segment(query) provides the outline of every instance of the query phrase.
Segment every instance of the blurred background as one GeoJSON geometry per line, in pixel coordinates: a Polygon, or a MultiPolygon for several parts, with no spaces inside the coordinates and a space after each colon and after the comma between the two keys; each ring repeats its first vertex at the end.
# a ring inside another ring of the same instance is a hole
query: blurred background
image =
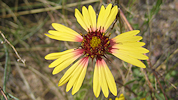
{"type": "MultiPolygon", "coordinates": [[[[65,92],[66,85],[59,87],[57,86],[60,79],[65,72],[69,67],[63,71],[55,75],[52,75],[52,69],[48,68],[48,65],[53,61],[48,61],[44,59],[45,55],[54,52],[58,52],[73,48],[80,46],[79,43],[66,42],[50,39],[43,34],[48,32],[48,30],[53,29],[50,23],[60,23],[73,29],[79,33],[86,34],[86,32],[78,23],[74,15],[74,9],[77,8],[81,11],[82,6],[92,5],[98,15],[98,13],[102,4],[106,6],[110,3],[119,6],[129,23],[133,29],[138,29],[142,32],[138,34],[144,37],[142,41],[146,43],[145,48],[150,49],[148,55],[150,59],[144,62],[148,68],[142,69],[128,64],[113,56],[108,56],[111,61],[107,63],[116,81],[118,92],[118,97],[122,92],[127,100],[139,100],[142,98],[146,98],[146,100],[178,100],[178,40],[177,42],[178,35],[178,0],[84,0],[17,0],[0,0],[0,43],[0,92],[1,90],[0,96],[1,100],[5,100],[4,96],[9,100],[84,100],[107,100],[101,92],[99,98],[95,98],[93,91],[93,82],[92,84],[94,65],[90,63],[88,67],[86,76],[81,88],[75,95],[71,95],[71,91],[65,92]]],[[[124,16],[119,16],[115,25],[111,32],[113,37],[123,32],[130,31],[125,21],[122,17],[124,16]]],[[[108,96],[114,100],[114,96],[111,94],[108,96]]]]}

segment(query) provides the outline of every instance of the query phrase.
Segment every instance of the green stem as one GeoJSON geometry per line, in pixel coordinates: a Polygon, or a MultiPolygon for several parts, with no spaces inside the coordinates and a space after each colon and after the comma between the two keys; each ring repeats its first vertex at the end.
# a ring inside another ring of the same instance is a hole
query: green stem
{"type": "Polygon", "coordinates": [[[8,64],[9,56],[7,47],[4,43],[3,46],[5,50],[5,56],[6,56],[5,60],[4,73],[4,81],[3,86],[3,90],[6,94],[6,88],[7,78],[6,80],[7,76],[6,78],[8,64]]]}
{"type": "Polygon", "coordinates": [[[14,96],[9,93],[7,94],[12,98],[16,100],[20,100],[18,98],[14,96]]]}
{"type": "MultiPolygon", "coordinates": [[[[6,95],[6,88],[7,78],[6,80],[7,76],[6,78],[7,72],[8,63],[9,57],[8,50],[6,44],[3,43],[3,46],[5,50],[5,62],[4,71],[4,75],[3,80],[4,78],[3,89],[3,90],[6,95]]],[[[1,42],[3,40],[1,39],[0,39],[1,42]]],[[[1,99],[2,99],[2,98],[1,97],[1,99]]],[[[3,99],[4,99],[4,98],[3,97],[3,99]]]]}

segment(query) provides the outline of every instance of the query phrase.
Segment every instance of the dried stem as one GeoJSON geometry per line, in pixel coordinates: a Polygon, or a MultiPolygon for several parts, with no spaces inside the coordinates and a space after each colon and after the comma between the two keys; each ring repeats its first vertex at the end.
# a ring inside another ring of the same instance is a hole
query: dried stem
{"type": "Polygon", "coordinates": [[[126,85],[124,85],[120,82],[116,80],[116,84],[117,83],[123,86],[127,89],[134,94],[134,96],[138,97],[137,96],[137,94],[133,91],[126,85]]]}
{"type": "Polygon", "coordinates": [[[1,87],[0,86],[0,90],[5,99],[6,100],[8,100],[7,97],[1,87]]]}
{"type": "MultiPolygon", "coordinates": [[[[122,12],[122,10],[120,9],[120,15],[124,22],[124,21],[128,28],[129,28],[130,31],[132,31],[133,29],[128,21],[126,18],[123,12],[122,12]]],[[[148,82],[148,85],[150,89],[150,93],[152,95],[152,93],[154,90],[153,86],[151,85],[151,82],[149,81],[148,76],[146,74],[143,69],[141,69],[145,76],[146,80],[148,82]]],[[[147,61],[149,62],[149,59],[147,61]]],[[[151,96],[153,100],[153,97],[151,96]]],[[[161,85],[160,87],[162,87],[161,85]]],[[[160,82],[157,82],[160,83],[160,82]]],[[[146,54],[145,54],[146,55],[146,54]]],[[[159,81],[159,80],[158,81],[159,81]]],[[[167,99],[166,100],[167,100],[167,99]]]]}
{"type": "MultiPolygon", "coordinates": [[[[168,100],[166,95],[161,84],[157,75],[154,70],[153,72],[154,77],[155,76],[158,83],[160,87],[163,94],[164,94],[165,100],[168,100]]],[[[150,61],[148,61],[148,65],[149,64],[151,69],[152,69],[152,65],[150,61]]]]}
{"type": "Polygon", "coordinates": [[[144,73],[145,77],[145,78],[150,89],[149,93],[150,91],[150,95],[152,99],[153,100],[155,99],[153,97],[152,94],[154,91],[154,89],[151,82],[150,81],[147,75],[145,70],[142,68],[141,67],[141,71],[144,73]]]}
{"type": "Polygon", "coordinates": [[[128,21],[123,13],[121,9],[120,10],[120,15],[123,20],[128,27],[131,32],[133,29],[128,21]]]}
{"type": "Polygon", "coordinates": [[[4,34],[0,31],[1,36],[2,36],[5,41],[6,42],[10,45],[19,59],[17,60],[20,60],[24,65],[25,66],[26,66],[25,62],[26,61],[22,59],[13,45],[5,38],[4,34]]]}

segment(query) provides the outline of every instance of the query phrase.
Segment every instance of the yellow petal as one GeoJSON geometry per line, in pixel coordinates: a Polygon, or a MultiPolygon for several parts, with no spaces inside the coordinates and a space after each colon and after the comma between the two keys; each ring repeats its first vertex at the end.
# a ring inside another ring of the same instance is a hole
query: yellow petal
{"type": "Polygon", "coordinates": [[[70,78],[66,88],[67,93],[70,89],[71,89],[74,84],[79,76],[81,71],[82,71],[84,63],[83,64],[83,59],[77,67],[75,71],[75,72],[72,73],[71,78],[70,78]]]}
{"type": "MultiPolygon", "coordinates": [[[[86,7],[84,5],[82,8],[82,12],[85,23],[88,29],[92,28],[91,27],[91,21],[89,13],[86,7]]],[[[90,29],[90,31],[91,31],[91,30],[90,29]]]]}
{"type": "Polygon", "coordinates": [[[140,36],[134,36],[130,37],[132,36],[125,38],[118,39],[118,38],[113,39],[117,42],[115,43],[119,43],[132,42],[137,42],[143,38],[140,36]]]}
{"type": "Polygon", "coordinates": [[[120,33],[120,37],[125,38],[126,37],[133,36],[137,35],[140,31],[141,30],[133,30],[131,31],[125,32],[121,34],[120,33]]]}
{"type": "Polygon", "coordinates": [[[56,53],[51,53],[45,56],[45,59],[48,60],[53,60],[58,58],[62,55],[73,52],[74,50],[75,49],[70,49],[62,52],[56,53]]]}
{"type": "Polygon", "coordinates": [[[134,47],[137,47],[135,46],[140,47],[145,45],[145,43],[143,42],[125,42],[120,44],[122,45],[134,47]]]}
{"type": "Polygon", "coordinates": [[[118,99],[116,96],[115,100],[125,100],[125,98],[123,94],[121,94],[118,99]]]}
{"type": "Polygon", "coordinates": [[[104,66],[104,71],[106,78],[107,83],[110,91],[111,91],[112,94],[116,96],[117,94],[117,90],[115,81],[113,76],[108,67],[104,61],[103,59],[103,64],[105,67],[104,66]]]}
{"type": "Polygon", "coordinates": [[[115,45],[112,47],[120,50],[122,50],[134,52],[144,53],[148,53],[150,51],[142,47],[140,47],[134,46],[136,47],[132,46],[123,45],[117,44],[119,45],[115,45]]]}
{"type": "Polygon", "coordinates": [[[116,16],[118,12],[118,7],[116,6],[114,6],[111,11],[110,15],[108,17],[105,21],[106,22],[104,26],[104,30],[107,30],[108,28],[113,22],[116,18],[116,16]]]}
{"type": "Polygon", "coordinates": [[[58,84],[58,86],[61,86],[67,82],[71,77],[72,73],[75,73],[76,71],[79,67],[78,66],[81,61],[81,59],[74,64],[68,69],[60,80],[58,84]]]}
{"type": "MultiPolygon", "coordinates": [[[[52,35],[56,36],[60,36],[61,38],[64,37],[73,37],[75,41],[75,39],[78,39],[78,41],[76,40],[76,42],[80,42],[83,40],[83,37],[75,31],[61,24],[56,23],[52,23],[52,27],[53,26],[55,30],[56,30],[58,31],[51,30],[47,32],[50,33],[52,35]]],[[[60,40],[59,38],[58,40],[60,40]]]]}
{"type": "MultiPolygon", "coordinates": [[[[105,13],[105,17],[104,15],[105,19],[106,19],[109,15],[110,17],[110,13],[112,5],[111,2],[106,8],[105,13]]],[[[107,20],[105,20],[105,21],[106,21],[107,20]]]]}
{"type": "Polygon", "coordinates": [[[104,24],[103,20],[103,16],[105,16],[105,8],[102,4],[98,17],[97,23],[97,27],[98,31],[101,27],[102,29],[103,22],[104,24]]]}
{"type": "Polygon", "coordinates": [[[131,57],[134,58],[142,60],[147,60],[149,58],[147,56],[143,54],[138,51],[133,51],[135,52],[131,51],[119,50],[116,51],[118,52],[131,57]]]}
{"type": "Polygon", "coordinates": [[[90,4],[88,8],[88,9],[91,20],[91,27],[93,31],[96,31],[96,14],[92,6],[90,4]]]}
{"type": "Polygon", "coordinates": [[[55,67],[52,73],[53,75],[58,73],[67,67],[71,64],[78,58],[82,55],[78,55],[72,58],[70,58],[62,62],[62,63],[55,67]]]}
{"type": "Polygon", "coordinates": [[[129,31],[121,34],[113,38],[115,41],[115,39],[117,40],[124,39],[122,38],[127,39],[127,37],[131,37],[136,35],[141,31],[137,30],[132,30],[134,31],[129,31]]]}
{"type": "Polygon", "coordinates": [[[79,24],[87,31],[88,31],[87,25],[86,24],[82,15],[77,8],[76,10],[75,8],[75,16],[79,24]]]}
{"type": "Polygon", "coordinates": [[[59,36],[64,35],[71,36],[75,36],[73,34],[69,34],[65,32],[62,32],[53,30],[49,30],[48,33],[51,35],[59,36]]]}
{"type": "Polygon", "coordinates": [[[65,35],[55,36],[56,35],[44,34],[50,38],[57,40],[66,41],[79,42],[83,41],[81,40],[77,40],[79,39],[75,36],[69,36],[65,35]]]}
{"type": "Polygon", "coordinates": [[[70,54],[61,55],[60,58],[59,58],[51,63],[49,66],[49,68],[52,68],[60,64],[66,60],[73,58],[75,55],[74,53],[68,53],[70,54]]]}
{"type": "Polygon", "coordinates": [[[105,76],[104,70],[104,66],[103,65],[99,65],[99,79],[101,88],[105,97],[107,98],[109,94],[108,88],[105,76]]]}
{"type": "Polygon", "coordinates": [[[146,68],[146,66],[139,60],[135,58],[133,58],[129,56],[119,52],[115,52],[117,53],[111,53],[122,60],[131,64],[142,68],[146,68]]]}
{"type": "Polygon", "coordinates": [[[102,22],[103,22],[101,26],[102,27],[104,27],[107,21],[109,16],[110,16],[110,12],[111,10],[112,4],[109,4],[106,8],[104,15],[102,18],[102,22]]]}
{"type": "Polygon", "coordinates": [[[146,100],[146,98],[142,98],[139,100],[146,100]]]}
{"type": "Polygon", "coordinates": [[[53,28],[58,31],[61,32],[65,32],[66,34],[70,34],[78,36],[80,36],[80,34],[79,34],[75,31],[61,24],[56,23],[52,23],[53,28]]]}
{"type": "Polygon", "coordinates": [[[95,65],[94,73],[93,78],[93,91],[97,99],[100,93],[100,88],[99,81],[100,83],[99,78],[99,73],[98,64],[98,60],[95,65]]]}
{"type": "Polygon", "coordinates": [[[76,84],[74,84],[72,91],[72,95],[74,95],[80,88],[82,84],[86,73],[88,62],[88,57],[82,58],[84,59],[84,63],[83,61],[84,65],[80,67],[84,67],[83,68],[78,78],[77,79],[76,84]]]}
{"type": "Polygon", "coordinates": [[[79,51],[82,49],[76,49],[75,51],[64,54],[60,56],[59,57],[58,59],[52,62],[49,66],[49,68],[52,68],[64,62],[69,59],[74,58],[77,54],[77,56],[81,56],[82,55],[82,51],[79,51]]]}
{"type": "Polygon", "coordinates": [[[87,67],[83,67],[82,71],[81,71],[80,75],[77,80],[76,83],[77,84],[74,84],[72,91],[72,95],[74,95],[80,88],[83,82],[86,72],[87,67]]]}

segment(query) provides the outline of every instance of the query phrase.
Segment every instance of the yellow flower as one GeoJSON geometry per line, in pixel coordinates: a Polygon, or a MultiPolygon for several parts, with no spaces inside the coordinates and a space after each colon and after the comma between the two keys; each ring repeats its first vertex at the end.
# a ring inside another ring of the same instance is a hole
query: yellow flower
{"type": "Polygon", "coordinates": [[[79,60],[68,69],[60,80],[58,86],[60,86],[68,82],[66,89],[67,93],[72,87],[72,94],[75,94],[80,88],[84,79],[86,72],[89,59],[96,60],[94,72],[93,83],[93,90],[96,97],[100,96],[99,95],[101,90],[102,90],[105,97],[107,98],[109,94],[109,91],[116,96],[117,92],[116,84],[113,76],[107,65],[103,59],[108,53],[110,53],[123,60],[129,63],[142,68],[147,67],[139,60],[145,60],[149,58],[143,54],[150,52],[142,47],[146,43],[137,42],[143,38],[140,36],[134,36],[139,33],[139,30],[130,31],[117,36],[115,38],[109,39],[109,35],[106,35],[106,31],[115,19],[118,12],[118,7],[116,6],[112,7],[112,4],[109,4],[106,8],[102,5],[98,17],[96,21],[96,14],[92,6],[89,6],[88,9],[84,6],[82,8],[82,15],[78,9],[75,9],[75,16],[78,22],[87,32],[87,34],[79,34],[73,30],[63,25],[55,23],[52,23],[52,25],[55,30],[49,30],[48,33],[50,33],[45,35],[53,39],[64,41],[81,42],[81,46],[78,48],[70,49],[63,52],[56,53],[52,53],[45,56],[45,59],[50,60],[55,60],[49,66],[49,68],[54,68],[52,74],[56,74],[58,73],[70,65],[81,56],[79,60]]]}
{"type": "MultiPolygon", "coordinates": [[[[117,97],[116,96],[115,100],[125,100],[125,98],[123,94],[120,94],[119,98],[117,97]]],[[[113,100],[111,98],[108,100],[113,100]]]]}
{"type": "MultiPolygon", "coordinates": [[[[125,98],[123,94],[122,94],[118,97],[120,98],[116,97],[115,100],[125,100],[125,98]]],[[[145,98],[141,98],[140,100],[147,100],[145,98]]],[[[110,97],[109,100],[112,100],[110,97]]]]}
{"type": "Polygon", "coordinates": [[[146,98],[142,98],[139,100],[146,100],[146,98]]]}
{"type": "Polygon", "coordinates": [[[115,98],[115,100],[125,100],[125,98],[123,94],[122,94],[118,97],[120,98],[115,98]]]}

